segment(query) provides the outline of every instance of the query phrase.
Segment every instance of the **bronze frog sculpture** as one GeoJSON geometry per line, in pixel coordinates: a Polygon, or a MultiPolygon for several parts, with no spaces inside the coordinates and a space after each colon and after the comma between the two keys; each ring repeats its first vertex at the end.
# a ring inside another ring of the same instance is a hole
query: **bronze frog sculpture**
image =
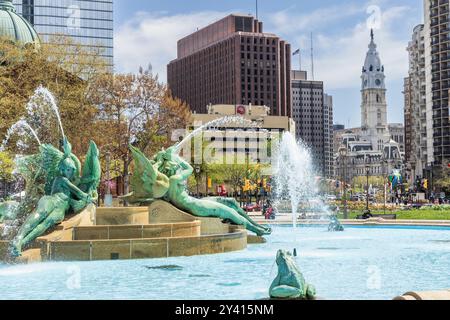
{"type": "Polygon", "coordinates": [[[269,292],[271,298],[280,299],[296,299],[311,300],[315,299],[316,290],[311,284],[307,284],[301,272],[295,262],[291,253],[280,249],[277,253],[276,262],[278,266],[278,273],[276,277],[273,281],[270,287],[269,292]]]}

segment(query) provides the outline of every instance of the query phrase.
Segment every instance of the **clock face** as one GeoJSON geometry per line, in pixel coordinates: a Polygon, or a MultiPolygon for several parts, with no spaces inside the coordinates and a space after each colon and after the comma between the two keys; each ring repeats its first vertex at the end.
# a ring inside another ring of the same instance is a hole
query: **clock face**
{"type": "Polygon", "coordinates": [[[377,79],[376,80],[375,82],[377,86],[380,86],[381,84],[381,80],[377,79]]]}

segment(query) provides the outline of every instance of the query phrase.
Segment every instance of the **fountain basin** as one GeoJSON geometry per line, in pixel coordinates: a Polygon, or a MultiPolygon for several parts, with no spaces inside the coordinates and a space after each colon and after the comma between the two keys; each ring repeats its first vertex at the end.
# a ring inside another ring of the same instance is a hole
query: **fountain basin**
{"type": "Polygon", "coordinates": [[[73,240],[107,240],[130,239],[170,238],[171,237],[191,237],[200,236],[200,221],[193,221],[193,222],[162,224],[125,225],[109,225],[83,226],[75,227],[73,231],[73,240]]]}
{"type": "Polygon", "coordinates": [[[450,241],[450,227],[388,226],[348,226],[343,233],[329,233],[326,226],[299,226],[296,230],[290,226],[275,225],[265,244],[247,246],[245,250],[228,252],[222,254],[180,257],[164,257],[152,259],[136,259],[89,261],[46,262],[37,264],[8,266],[0,264],[0,281],[2,285],[2,299],[137,299],[248,300],[268,298],[268,289],[278,270],[274,264],[276,254],[279,249],[297,250],[297,264],[307,280],[316,287],[318,296],[324,299],[390,300],[406,292],[424,292],[444,290],[450,288],[450,279],[448,267],[450,260],[448,245],[450,241]],[[80,275],[80,286],[76,288],[65,286],[75,271],[80,275]],[[170,270],[156,267],[169,265],[178,267],[170,270]]]}
{"type": "Polygon", "coordinates": [[[81,261],[129,259],[160,258],[213,254],[245,249],[247,244],[246,239],[246,233],[243,229],[232,233],[221,235],[195,236],[189,237],[175,237],[132,239],[104,240],[86,240],[64,241],[48,242],[45,250],[42,251],[46,253],[45,259],[53,261],[81,261]]]}
{"type": "MultiPolygon", "coordinates": [[[[38,238],[23,254],[19,261],[24,262],[49,261],[83,261],[129,259],[156,258],[224,253],[247,248],[247,231],[241,227],[222,223],[220,219],[214,218],[198,218],[177,209],[165,201],[156,201],[149,207],[96,208],[91,206],[78,215],[69,218],[46,235],[38,238]]],[[[0,251],[1,257],[5,257],[9,243],[3,240],[0,244],[0,251]]]]}

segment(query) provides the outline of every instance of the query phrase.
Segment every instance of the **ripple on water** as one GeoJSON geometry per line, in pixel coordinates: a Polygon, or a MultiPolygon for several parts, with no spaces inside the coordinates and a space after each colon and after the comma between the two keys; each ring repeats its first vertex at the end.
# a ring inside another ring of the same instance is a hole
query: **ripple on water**
{"type": "Polygon", "coordinates": [[[224,263],[257,263],[261,261],[257,259],[255,259],[243,258],[239,258],[237,259],[225,260],[224,263]]]}
{"type": "Polygon", "coordinates": [[[242,284],[238,282],[233,282],[231,283],[217,283],[218,286],[230,287],[234,287],[239,286],[242,284]]]}
{"type": "Polygon", "coordinates": [[[163,265],[159,266],[145,266],[145,268],[152,270],[156,270],[173,271],[178,271],[183,269],[183,267],[176,265],[163,265]]]}

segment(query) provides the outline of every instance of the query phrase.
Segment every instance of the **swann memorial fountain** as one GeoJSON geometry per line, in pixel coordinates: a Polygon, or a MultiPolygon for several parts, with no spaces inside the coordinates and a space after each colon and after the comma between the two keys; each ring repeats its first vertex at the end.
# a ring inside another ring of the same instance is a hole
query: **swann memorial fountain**
{"type": "MultiPolygon", "coordinates": [[[[387,221],[375,219],[345,221],[345,232],[327,232],[344,230],[335,216],[310,222],[298,221],[296,212],[298,203],[315,197],[314,179],[307,151],[288,134],[282,138],[275,168],[278,194],[285,195],[284,202],[291,202],[293,220],[289,220],[291,213],[280,213],[286,223],[269,227],[258,225],[231,199],[214,198],[194,199],[186,193],[186,180],[192,172],[191,166],[178,155],[181,145],[205,127],[198,129],[177,145],[148,158],[138,149],[131,147],[135,168],[131,181],[132,192],[124,197],[136,207],[96,208],[96,189],[100,179],[99,152],[92,141],[82,165],[72,151],[63,129],[55,101],[47,90],[39,88],[36,93],[52,107],[44,113],[58,119],[51,124],[58,131],[56,142],[49,143],[34,122],[23,119],[11,129],[25,131],[35,145],[22,154],[35,154],[30,156],[17,156],[15,169],[26,181],[21,201],[0,204],[0,280],[2,284],[2,299],[264,299],[316,299],[315,287],[320,295],[328,299],[390,299],[404,292],[418,290],[397,298],[405,300],[433,298],[444,299],[448,294],[433,291],[450,287],[447,267],[450,262],[448,250],[450,224],[446,221],[439,222],[387,221]],[[82,275],[82,286],[76,290],[65,285],[69,271],[74,269],[82,275]],[[256,245],[246,246],[261,237],[266,237],[267,242],[256,245]],[[45,262],[30,265],[8,262],[39,262],[45,262]],[[293,255],[279,248],[294,250],[293,255]],[[339,277],[334,276],[338,267],[339,277]]],[[[39,109],[38,103],[27,109],[39,109]]]]}
{"type": "MultiPolygon", "coordinates": [[[[82,168],[79,159],[71,152],[71,146],[64,133],[57,106],[51,93],[40,87],[35,95],[42,95],[50,103],[59,123],[61,142],[59,148],[49,144],[40,144],[38,136],[31,126],[23,119],[15,127],[22,126],[31,132],[39,146],[39,154],[16,158],[16,169],[26,180],[25,196],[19,203],[7,202],[0,207],[2,238],[0,242],[0,256],[5,260],[24,261],[98,260],[152,258],[220,253],[244,249],[247,245],[247,230],[259,236],[270,234],[272,229],[260,225],[251,219],[234,199],[217,197],[198,199],[189,196],[186,189],[186,181],[193,172],[192,167],[178,155],[181,144],[186,143],[186,139],[174,146],[158,153],[150,160],[139,150],[130,145],[135,165],[131,183],[133,192],[124,197],[129,203],[141,205],[136,207],[96,208],[98,186],[100,179],[99,153],[95,143],[91,143],[82,168]]],[[[197,129],[188,139],[202,131],[197,129]]]]}

